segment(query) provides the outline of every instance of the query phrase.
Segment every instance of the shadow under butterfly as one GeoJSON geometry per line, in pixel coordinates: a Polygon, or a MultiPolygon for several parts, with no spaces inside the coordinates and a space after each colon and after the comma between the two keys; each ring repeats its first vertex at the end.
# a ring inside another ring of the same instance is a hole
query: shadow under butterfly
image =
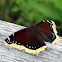
{"type": "Polygon", "coordinates": [[[46,42],[44,41],[49,42],[53,44],[57,42],[58,40],[59,42],[59,36],[57,34],[55,22],[51,20],[45,20],[47,21],[42,21],[33,26],[32,27],[23,29],[16,32],[11,35],[7,38],[5,39],[4,44],[6,47],[12,47],[22,50],[20,49],[24,49],[24,50],[29,53],[33,53],[37,54],[41,51],[45,50],[46,46],[47,47],[45,43],[46,42]]]}

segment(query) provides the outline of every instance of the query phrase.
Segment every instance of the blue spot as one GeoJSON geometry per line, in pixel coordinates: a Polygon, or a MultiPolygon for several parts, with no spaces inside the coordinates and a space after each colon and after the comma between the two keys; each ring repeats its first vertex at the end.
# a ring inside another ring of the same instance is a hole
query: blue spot
{"type": "Polygon", "coordinates": [[[10,40],[10,45],[12,43],[10,40]]]}
{"type": "Polygon", "coordinates": [[[32,48],[34,48],[33,45],[32,48]]]}
{"type": "Polygon", "coordinates": [[[52,23],[50,21],[50,27],[52,27],[52,23]]]}
{"type": "Polygon", "coordinates": [[[18,44],[20,45],[20,41],[18,44]]]}
{"type": "Polygon", "coordinates": [[[53,33],[53,38],[55,36],[53,33]]]}
{"type": "Polygon", "coordinates": [[[11,42],[7,40],[8,44],[9,43],[11,42]]]}
{"type": "Polygon", "coordinates": [[[53,35],[54,35],[53,31],[52,34],[53,35]]]}
{"type": "Polygon", "coordinates": [[[36,46],[35,47],[36,49],[36,46]]]}
{"type": "Polygon", "coordinates": [[[51,23],[50,21],[50,25],[54,25],[51,23]]]}
{"type": "Polygon", "coordinates": [[[28,47],[28,43],[26,46],[28,47]]]}
{"type": "Polygon", "coordinates": [[[38,46],[39,48],[39,45],[38,46]]]}
{"type": "Polygon", "coordinates": [[[55,34],[53,33],[52,32],[53,38],[52,39],[56,38],[55,37],[55,34]]]}
{"type": "Polygon", "coordinates": [[[8,40],[7,41],[8,43],[8,40]]]}
{"type": "Polygon", "coordinates": [[[52,27],[52,25],[49,26],[52,27]]]}
{"type": "Polygon", "coordinates": [[[11,42],[14,43],[14,41],[11,42]]]}
{"type": "Polygon", "coordinates": [[[31,48],[31,46],[28,47],[31,48]]]}
{"type": "Polygon", "coordinates": [[[17,43],[17,41],[14,42],[17,43]]]}
{"type": "Polygon", "coordinates": [[[53,29],[52,27],[51,29],[53,29]]]}

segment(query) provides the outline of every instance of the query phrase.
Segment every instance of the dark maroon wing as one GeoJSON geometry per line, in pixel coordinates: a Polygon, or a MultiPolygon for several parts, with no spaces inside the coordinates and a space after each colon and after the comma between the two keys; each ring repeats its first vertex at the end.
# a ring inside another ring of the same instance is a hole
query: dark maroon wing
{"type": "Polygon", "coordinates": [[[36,24],[35,26],[38,27],[39,31],[43,33],[44,35],[45,41],[53,43],[51,42],[55,41],[53,40],[56,39],[56,36],[53,30],[53,26],[52,28],[53,24],[52,21],[48,20],[44,21],[42,21],[36,24]]]}
{"type": "Polygon", "coordinates": [[[14,43],[15,44],[15,43],[21,46],[22,45],[25,46],[27,48],[35,50],[41,47],[45,46],[44,39],[40,40],[37,37],[34,32],[32,32],[32,30],[30,28],[23,29],[17,32],[16,32],[10,36],[9,36],[9,39],[7,38],[5,41],[7,42],[8,44],[11,44],[14,43]],[[9,40],[10,39],[10,40],[9,40]]]}

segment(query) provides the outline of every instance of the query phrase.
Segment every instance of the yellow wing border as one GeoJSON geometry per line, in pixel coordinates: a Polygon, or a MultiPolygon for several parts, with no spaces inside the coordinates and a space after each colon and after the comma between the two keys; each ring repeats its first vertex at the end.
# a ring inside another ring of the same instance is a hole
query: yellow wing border
{"type": "MultiPolygon", "coordinates": [[[[52,27],[50,28],[53,28],[53,31],[56,37],[52,43],[52,44],[56,43],[60,40],[58,35],[57,34],[56,26],[54,21],[53,20],[49,20],[52,22],[52,27]]],[[[49,23],[50,23],[48,19],[47,21],[49,23]]]]}
{"type": "Polygon", "coordinates": [[[4,40],[4,44],[5,46],[10,48],[11,47],[16,48],[20,50],[24,49],[25,51],[29,53],[33,53],[37,54],[41,51],[46,50],[44,49],[48,46],[45,45],[35,50],[30,49],[25,47],[26,46],[21,45],[13,44],[15,43],[9,44],[5,41],[4,40]]]}

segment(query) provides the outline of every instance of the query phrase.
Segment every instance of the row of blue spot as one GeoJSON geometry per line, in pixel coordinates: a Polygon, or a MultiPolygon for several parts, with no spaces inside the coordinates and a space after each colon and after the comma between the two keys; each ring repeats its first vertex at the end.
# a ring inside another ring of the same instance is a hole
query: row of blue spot
{"type": "Polygon", "coordinates": [[[56,38],[55,37],[55,35],[52,31],[53,38],[52,39],[56,38]]]}
{"type": "Polygon", "coordinates": [[[52,31],[53,38],[52,39],[56,38],[55,37],[55,34],[54,34],[52,26],[53,25],[51,21],[48,22],[50,22],[50,26],[52,31]]]}
{"type": "Polygon", "coordinates": [[[26,47],[31,48],[36,48],[39,47],[37,48],[41,47],[39,45],[37,46],[29,46],[27,43],[26,47]]]}
{"type": "MultiPolygon", "coordinates": [[[[36,48],[39,47],[37,48],[41,47],[38,45],[37,47],[35,46],[29,46],[27,43],[26,47],[29,48],[36,48]]],[[[17,43],[17,41],[11,41],[7,40],[7,42],[8,44],[17,43]]],[[[20,42],[17,44],[22,45],[24,45],[20,43],[20,42]]]]}
{"type": "Polygon", "coordinates": [[[11,44],[12,43],[17,43],[17,41],[11,41],[7,40],[7,43],[11,44]]]}
{"type": "Polygon", "coordinates": [[[52,27],[52,25],[53,25],[51,21],[50,22],[50,27],[52,27]]]}
{"type": "Polygon", "coordinates": [[[7,40],[7,43],[12,44],[13,43],[18,43],[16,44],[22,45],[24,45],[19,42],[19,43],[16,42],[18,41],[11,41],[7,40]]]}

